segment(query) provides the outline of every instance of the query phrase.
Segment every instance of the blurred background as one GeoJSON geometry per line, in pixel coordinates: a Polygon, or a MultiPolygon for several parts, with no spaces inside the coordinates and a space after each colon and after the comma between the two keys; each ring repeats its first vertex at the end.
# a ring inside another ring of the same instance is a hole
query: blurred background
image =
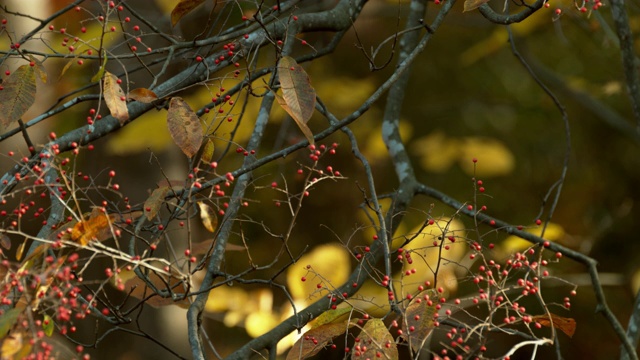
{"type": "MultiPolygon", "coordinates": [[[[545,197],[561,175],[566,142],[562,117],[551,99],[543,92],[511,52],[505,28],[491,24],[476,11],[463,13],[460,1],[414,64],[401,119],[402,135],[411,154],[418,180],[463,202],[473,200],[472,176],[483,180],[486,192],[482,200],[489,214],[513,224],[532,225],[540,215],[545,197]],[[471,157],[479,160],[474,174],[471,157]]],[[[571,150],[568,173],[554,217],[553,239],[598,260],[607,299],[620,322],[626,326],[639,285],[640,244],[635,227],[639,221],[640,140],[633,121],[621,67],[620,56],[608,6],[581,14],[570,1],[554,1],[521,24],[512,26],[516,46],[538,76],[558,97],[567,110],[571,131],[571,150]]],[[[358,36],[350,30],[334,53],[303,65],[324,104],[339,118],[350,114],[392,73],[396,58],[382,71],[370,72],[368,61],[356,44],[368,51],[395,35],[408,12],[408,1],[370,0],[354,25],[358,36]]],[[[124,192],[133,204],[141,204],[163,178],[185,179],[187,162],[168,134],[164,111],[153,111],[96,144],[96,153],[79,157],[77,170],[106,180],[106,169],[115,169],[124,192]]],[[[295,254],[329,243],[343,242],[351,249],[365,245],[374,232],[360,208],[363,198],[358,186],[366,183],[362,168],[349,149],[345,135],[336,134],[321,143],[339,143],[337,154],[321,158],[320,164],[340,171],[346,179],[318,183],[305,201],[293,232],[290,248],[295,254]]],[[[310,165],[306,150],[257,170],[254,191],[248,194],[250,205],[243,213],[250,221],[243,230],[255,263],[264,264],[272,260],[279,240],[265,234],[262,223],[276,235],[285,232],[292,218],[288,209],[275,203],[286,200],[283,193],[269,189],[274,180],[281,188],[286,180],[291,192],[301,191],[302,178],[295,171],[310,165]]],[[[220,355],[228,354],[254,336],[247,324],[273,324],[288,312],[284,293],[257,286],[222,288],[211,305],[205,326],[220,355]],[[266,317],[247,319],[250,312],[264,312],[266,317]]],[[[557,309],[559,315],[576,319],[577,329],[573,339],[559,333],[562,356],[567,359],[604,359],[618,357],[618,341],[603,317],[595,312],[595,299],[584,267],[565,259],[553,268],[553,274],[579,286],[570,311],[557,309]]],[[[380,101],[351,126],[374,169],[378,195],[391,193],[398,185],[380,134],[384,101],[380,101]]],[[[190,359],[183,308],[171,306],[158,309],[146,308],[140,318],[151,335],[190,359]]],[[[172,29],[168,16],[176,1],[159,0],[130,4],[162,30],[185,39],[192,39],[206,22],[214,5],[207,3],[172,29]]],[[[173,358],[150,340],[115,331],[91,354],[98,359],[124,359],[173,358]]],[[[58,96],[86,83],[101,65],[90,63],[70,66],[65,75],[47,85],[28,114],[37,115],[54,103],[58,96]]],[[[244,125],[238,131],[228,153],[224,152],[231,129],[220,128],[216,146],[222,174],[237,167],[243,159],[234,150],[246,144],[260,100],[252,99],[247,106],[244,125]]],[[[256,150],[258,158],[301,139],[302,135],[284,111],[274,108],[263,147],[256,150]]],[[[87,113],[96,103],[84,103],[31,129],[41,144],[51,130],[61,134],[84,123],[87,113]]],[[[433,203],[432,217],[451,216],[455,211],[429,198],[418,197],[397,232],[407,232],[421,224],[433,203]]],[[[68,2],[64,1],[25,2],[7,1],[6,7],[43,18],[68,2]]],[[[208,103],[216,89],[195,86],[180,93],[195,110],[208,103]]],[[[521,244],[494,233],[495,258],[523,249],[521,244]]],[[[246,269],[249,263],[244,252],[229,252],[224,269],[232,273],[246,269]]],[[[71,13],[58,19],[54,26],[77,30],[86,15],[71,13]]],[[[0,144],[1,152],[28,153],[18,135],[0,144]]],[[[330,40],[330,34],[317,33],[300,37],[317,49],[330,40]]],[[[633,31],[640,31],[640,13],[636,2],[627,3],[633,31]]],[[[67,62],[62,60],[45,61],[51,79],[56,79],[67,62]]],[[[561,300],[572,287],[550,285],[545,296],[561,300]]],[[[168,76],[184,69],[192,60],[186,57],[168,69],[168,76]]],[[[317,113],[308,125],[316,132],[325,128],[326,123],[317,113]]],[[[131,79],[139,87],[148,86],[149,75],[135,73],[131,79]]],[[[381,65],[391,54],[389,40],[375,59],[381,65]]],[[[474,289],[461,281],[454,296],[463,297],[474,289]]],[[[430,23],[439,7],[430,2],[425,22],[430,23]]],[[[25,32],[35,25],[25,21],[13,28],[16,33],[25,32]]],[[[310,52],[310,47],[300,43],[293,52],[298,55],[310,52]]],[[[193,237],[205,239],[208,233],[198,224],[193,237]]],[[[86,328],[87,342],[93,338],[93,324],[77,324],[86,328]]],[[[274,56],[266,49],[260,59],[265,67],[274,56]]],[[[0,166],[4,173],[13,163],[4,154],[0,166]]],[[[218,74],[221,86],[232,87],[227,75],[218,74]]],[[[278,271],[277,265],[269,271],[253,274],[258,279],[278,271]]],[[[459,218],[464,228],[472,229],[471,219],[459,218]]],[[[516,340],[497,338],[494,342],[508,344],[516,340]]],[[[332,0],[311,5],[332,7],[332,0]]],[[[554,351],[538,353],[539,358],[548,358],[554,351]]],[[[9,39],[1,37],[0,46],[6,48],[9,39]]],[[[111,288],[113,298],[124,296],[111,288]]],[[[18,64],[6,62],[1,70],[18,64]]],[[[277,281],[288,283],[284,274],[277,281]]],[[[321,354],[321,358],[343,355],[321,354]]]]}

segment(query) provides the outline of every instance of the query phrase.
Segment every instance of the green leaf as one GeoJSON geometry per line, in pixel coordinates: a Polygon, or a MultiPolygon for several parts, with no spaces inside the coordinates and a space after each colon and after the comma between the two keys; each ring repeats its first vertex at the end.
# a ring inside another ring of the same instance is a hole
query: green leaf
{"type": "Polygon", "coordinates": [[[36,88],[36,77],[34,67],[27,65],[22,65],[14,72],[10,76],[3,84],[4,90],[0,92],[0,130],[4,130],[22,117],[33,104],[35,102],[36,88]]]}
{"type": "Polygon", "coordinates": [[[12,308],[4,313],[0,318],[0,340],[4,339],[7,335],[9,331],[13,328],[17,321],[23,309],[19,308],[12,308]]]}
{"type": "MultiPolygon", "coordinates": [[[[101,80],[104,75],[106,70],[107,60],[107,56],[105,51],[102,52],[103,62],[97,73],[91,78],[91,82],[97,82],[101,80]]],[[[66,65],[65,68],[66,70],[66,65]]]]}
{"type": "Polygon", "coordinates": [[[54,323],[52,318],[48,315],[44,315],[44,318],[42,323],[42,327],[45,334],[49,337],[53,334],[54,328],[54,323]]]}

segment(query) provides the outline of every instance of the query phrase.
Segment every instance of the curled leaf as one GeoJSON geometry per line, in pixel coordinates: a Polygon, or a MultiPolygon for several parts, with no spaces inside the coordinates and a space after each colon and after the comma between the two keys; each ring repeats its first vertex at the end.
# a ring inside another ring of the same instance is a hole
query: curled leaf
{"type": "Polygon", "coordinates": [[[28,65],[22,65],[7,78],[3,83],[4,88],[0,93],[0,131],[4,130],[12,124],[20,119],[35,102],[36,88],[35,68],[28,65]]]}
{"type": "Polygon", "coordinates": [[[129,114],[123,90],[117,82],[117,77],[106,71],[103,83],[105,88],[103,89],[105,102],[110,111],[112,116],[120,121],[120,124],[124,124],[125,121],[129,119],[129,114]]]}
{"type": "Polygon", "coordinates": [[[133,100],[144,103],[151,103],[159,98],[157,96],[153,91],[145,88],[137,88],[130,91],[127,95],[127,100],[133,100]]]}
{"type": "Polygon", "coordinates": [[[175,26],[180,19],[187,14],[204,2],[206,0],[181,0],[174,8],[171,13],[171,18],[172,26],[175,26]]]}
{"type": "Polygon", "coordinates": [[[211,232],[215,232],[218,224],[218,220],[215,211],[208,205],[203,202],[197,202],[200,210],[200,216],[203,224],[207,230],[211,232]]]}
{"type": "Polygon", "coordinates": [[[308,74],[304,70],[293,58],[286,56],[281,58],[278,64],[278,75],[282,91],[282,96],[275,96],[281,107],[292,117],[310,143],[314,144],[313,134],[307,125],[308,122],[314,112],[316,100],[316,94],[315,90],[311,85],[308,74]]]}
{"type": "Polygon", "coordinates": [[[185,101],[178,97],[173,97],[170,101],[167,118],[167,123],[170,134],[177,146],[190,158],[194,156],[198,151],[203,139],[203,133],[201,124],[199,119],[195,113],[185,101]]]}

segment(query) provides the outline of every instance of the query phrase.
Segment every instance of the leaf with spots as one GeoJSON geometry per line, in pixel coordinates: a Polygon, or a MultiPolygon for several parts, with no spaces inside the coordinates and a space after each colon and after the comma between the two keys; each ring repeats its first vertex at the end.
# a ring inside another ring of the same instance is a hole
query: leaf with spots
{"type": "Polygon", "coordinates": [[[293,58],[286,56],[281,58],[278,64],[278,75],[282,92],[282,96],[276,95],[276,98],[281,107],[292,117],[310,143],[314,144],[313,134],[307,125],[307,123],[313,114],[315,108],[316,98],[316,94],[315,90],[311,85],[308,74],[304,70],[293,58]]]}
{"type": "Polygon", "coordinates": [[[429,306],[427,301],[432,298],[437,300],[437,292],[433,289],[429,289],[420,293],[410,302],[405,311],[403,325],[403,333],[402,337],[408,342],[415,354],[421,350],[424,343],[434,329],[434,316],[436,313],[435,305],[429,306]]]}
{"type": "Polygon", "coordinates": [[[204,0],[181,0],[174,8],[171,13],[171,20],[172,26],[175,26],[183,16],[184,16],[200,5],[206,1],[204,0]]]}
{"type": "Polygon", "coordinates": [[[178,97],[173,97],[170,101],[167,118],[167,123],[170,134],[176,144],[183,152],[189,158],[193,157],[198,151],[202,143],[203,133],[199,118],[186,102],[182,99],[178,97]]]}
{"type": "Polygon", "coordinates": [[[393,360],[399,358],[397,347],[392,336],[382,320],[374,318],[367,321],[362,330],[360,337],[361,341],[360,342],[361,348],[366,346],[366,350],[358,354],[355,352],[352,353],[352,359],[374,359],[381,358],[393,360]]]}
{"type": "Polygon", "coordinates": [[[125,96],[123,91],[117,81],[119,79],[114,75],[106,71],[103,81],[103,89],[105,102],[111,113],[114,118],[118,119],[121,125],[129,119],[129,115],[125,96]]]}
{"type": "Polygon", "coordinates": [[[7,78],[3,84],[4,90],[0,91],[0,131],[4,131],[8,127],[19,120],[35,102],[36,88],[36,76],[34,67],[27,65],[22,65],[7,78]]]}
{"type": "Polygon", "coordinates": [[[293,345],[287,356],[286,360],[302,359],[306,359],[315,355],[336,337],[346,332],[351,327],[355,324],[348,321],[345,321],[337,323],[331,323],[323,325],[308,331],[293,345]]]}

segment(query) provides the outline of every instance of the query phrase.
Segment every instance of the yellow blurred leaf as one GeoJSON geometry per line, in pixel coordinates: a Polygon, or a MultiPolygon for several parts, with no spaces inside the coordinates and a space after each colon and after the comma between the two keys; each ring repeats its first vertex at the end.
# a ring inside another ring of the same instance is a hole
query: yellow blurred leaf
{"type": "Polygon", "coordinates": [[[205,0],[181,0],[173,9],[171,13],[171,18],[172,26],[175,26],[181,18],[193,10],[201,4],[205,2],[205,0]]]}
{"type": "Polygon", "coordinates": [[[145,88],[137,88],[130,91],[127,95],[127,100],[133,100],[144,103],[151,103],[159,98],[157,96],[153,91],[145,88]]]}
{"type": "Polygon", "coordinates": [[[17,354],[26,347],[30,347],[29,343],[23,341],[23,333],[15,332],[8,336],[2,341],[2,345],[0,349],[0,358],[4,360],[5,359],[21,359],[21,357],[15,357],[16,353],[17,354]]]}
{"type": "Polygon", "coordinates": [[[34,103],[36,94],[36,79],[34,67],[27,65],[23,65],[9,75],[2,85],[4,88],[0,93],[0,131],[3,131],[21,118],[34,103]]]}
{"type": "Polygon", "coordinates": [[[117,82],[118,78],[114,75],[106,71],[103,80],[103,89],[105,102],[111,113],[114,118],[118,119],[121,125],[129,119],[129,115],[126,101],[123,90],[117,82]]]}
{"type": "Polygon", "coordinates": [[[475,176],[485,178],[507,175],[512,172],[515,166],[515,158],[511,151],[500,141],[496,139],[475,137],[468,137],[461,140],[460,147],[461,152],[459,160],[461,168],[469,175],[474,175],[474,168],[473,157],[478,159],[475,169],[475,176]]]}
{"type": "Polygon", "coordinates": [[[179,97],[175,97],[170,100],[167,118],[167,125],[172,138],[176,144],[183,152],[189,158],[193,157],[198,151],[202,143],[203,133],[199,118],[187,103],[179,97]]]}
{"type": "Polygon", "coordinates": [[[316,98],[316,94],[315,90],[310,83],[309,77],[303,68],[291,57],[286,56],[281,58],[278,64],[278,76],[280,83],[283,97],[275,96],[281,107],[292,117],[310,143],[314,143],[313,133],[306,124],[313,114],[315,108],[316,98]]]}
{"type": "Polygon", "coordinates": [[[450,139],[441,131],[435,131],[426,136],[413,141],[412,148],[412,152],[416,155],[420,157],[420,163],[423,169],[437,173],[445,173],[457,161],[460,155],[459,142],[457,139],[450,139]]]}
{"type": "Polygon", "coordinates": [[[144,204],[145,215],[148,220],[152,220],[156,216],[160,209],[163,204],[164,204],[166,196],[171,189],[170,187],[161,187],[154,190],[151,195],[147,199],[144,204]]]}
{"type": "Polygon", "coordinates": [[[280,323],[280,319],[273,313],[269,311],[260,311],[251,313],[246,317],[245,322],[245,327],[248,335],[254,338],[258,337],[266,333],[271,330],[280,323]]]}
{"type": "Polygon", "coordinates": [[[366,350],[357,355],[356,352],[352,352],[351,360],[368,359],[375,359],[380,357],[391,360],[399,358],[397,347],[393,337],[382,320],[373,318],[367,321],[364,326],[359,336],[361,347],[366,345],[366,350]]]}
{"type": "MultiPolygon", "coordinates": [[[[378,127],[373,131],[371,131],[365,143],[363,151],[369,160],[370,162],[384,159],[389,157],[389,151],[384,143],[382,136],[382,127],[378,127]]],[[[412,125],[408,122],[400,119],[399,128],[401,138],[406,141],[411,137],[412,131],[412,125]]]]}
{"type": "Polygon", "coordinates": [[[298,339],[287,355],[286,360],[291,360],[306,359],[316,354],[328,344],[336,337],[346,332],[351,327],[355,325],[347,321],[339,323],[329,323],[307,331],[303,336],[298,339]]]}
{"type": "MultiPolygon", "coordinates": [[[[509,235],[501,244],[499,248],[499,253],[500,257],[506,257],[516,252],[522,251],[532,246],[532,243],[515,235],[509,235]]],[[[565,237],[565,232],[562,226],[556,223],[548,223],[545,230],[544,239],[561,243],[563,238],[565,237]]],[[[534,235],[539,236],[542,230],[542,227],[534,224],[523,229],[524,231],[534,235]]]]}
{"type": "Polygon", "coordinates": [[[200,216],[203,224],[206,229],[211,232],[214,233],[218,224],[218,219],[216,214],[214,210],[208,205],[201,201],[197,203],[199,207],[200,211],[200,216]]]}
{"type": "Polygon", "coordinates": [[[9,331],[13,328],[22,312],[23,308],[11,308],[3,313],[0,317],[0,340],[4,339],[8,335],[9,331]]]}
{"type": "Polygon", "coordinates": [[[319,246],[301,257],[295,265],[290,267],[287,272],[287,283],[290,291],[294,299],[304,300],[308,299],[313,300],[325,295],[336,287],[342,285],[348,278],[350,271],[350,255],[343,245],[338,243],[332,243],[319,246]],[[321,284],[322,289],[317,289],[317,284],[321,284]],[[301,280],[304,276],[306,281],[301,280]],[[305,267],[309,265],[309,270],[305,267]]]}

